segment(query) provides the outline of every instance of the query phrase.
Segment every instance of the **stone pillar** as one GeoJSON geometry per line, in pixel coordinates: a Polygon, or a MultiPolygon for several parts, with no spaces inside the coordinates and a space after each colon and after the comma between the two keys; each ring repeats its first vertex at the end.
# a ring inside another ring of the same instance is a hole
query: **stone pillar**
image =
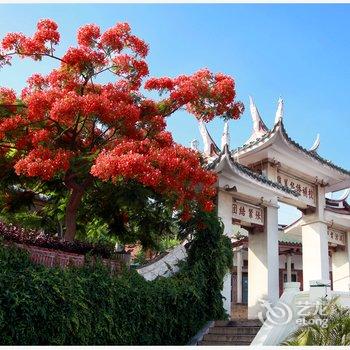
{"type": "Polygon", "coordinates": [[[292,282],[291,279],[291,270],[292,260],[292,256],[289,252],[289,255],[288,253],[286,257],[287,273],[287,283],[292,282]]]}
{"type": "Polygon", "coordinates": [[[309,290],[310,285],[310,281],[317,280],[329,280],[329,268],[328,243],[327,224],[323,221],[310,221],[309,223],[302,224],[302,251],[303,273],[303,291],[309,290]]]}
{"type": "Polygon", "coordinates": [[[232,282],[231,273],[229,270],[224,277],[223,285],[223,289],[221,293],[224,298],[223,301],[223,305],[224,309],[230,318],[231,318],[231,298],[232,282]]]}
{"type": "MultiPolygon", "coordinates": [[[[218,193],[218,216],[222,221],[224,225],[224,234],[230,238],[232,238],[233,234],[232,215],[232,195],[227,192],[219,190],[218,193]]],[[[223,306],[230,318],[231,316],[231,307],[232,297],[231,293],[232,289],[232,283],[231,272],[227,272],[224,278],[223,289],[221,293],[224,298],[223,302],[223,306]]]]}
{"type": "Polygon", "coordinates": [[[267,300],[273,304],[279,299],[279,263],[278,230],[278,206],[276,201],[273,205],[265,208],[265,225],[262,233],[255,229],[250,235],[249,233],[248,254],[248,319],[257,319],[259,312],[267,311],[260,304],[259,299],[263,299],[267,300]]]}
{"type": "Polygon", "coordinates": [[[270,302],[275,303],[279,298],[279,258],[278,225],[278,209],[279,207],[276,199],[276,203],[272,206],[266,208],[266,212],[265,217],[266,221],[265,225],[265,229],[267,237],[268,267],[268,295],[270,302]]]}
{"type": "Polygon", "coordinates": [[[303,273],[303,291],[309,290],[311,281],[318,280],[329,280],[329,267],[328,244],[328,233],[327,224],[324,219],[325,197],[325,188],[318,184],[316,191],[316,209],[314,214],[303,216],[304,223],[302,225],[302,251],[303,273]]]}
{"type": "Polygon", "coordinates": [[[218,216],[222,221],[224,225],[224,234],[231,238],[233,234],[232,213],[232,196],[230,193],[220,190],[218,192],[218,216]]]}
{"type": "Polygon", "coordinates": [[[350,258],[349,254],[350,242],[350,231],[346,235],[346,246],[344,250],[336,249],[338,250],[332,253],[332,268],[333,290],[336,291],[341,291],[348,292],[350,285],[350,258]]]}
{"type": "Polygon", "coordinates": [[[237,261],[237,303],[242,303],[242,250],[240,249],[236,251],[237,261]]]}

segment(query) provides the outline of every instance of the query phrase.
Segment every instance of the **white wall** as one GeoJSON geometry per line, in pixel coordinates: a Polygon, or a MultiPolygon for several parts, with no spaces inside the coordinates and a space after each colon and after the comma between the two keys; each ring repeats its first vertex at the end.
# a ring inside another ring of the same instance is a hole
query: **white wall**
{"type": "Polygon", "coordinates": [[[170,276],[178,271],[178,267],[177,265],[179,262],[187,257],[187,253],[184,246],[186,242],[183,242],[182,244],[176,247],[163,257],[156,261],[145,266],[141,266],[141,267],[137,269],[137,272],[147,280],[153,280],[158,277],[162,276],[166,277],[170,276]]]}

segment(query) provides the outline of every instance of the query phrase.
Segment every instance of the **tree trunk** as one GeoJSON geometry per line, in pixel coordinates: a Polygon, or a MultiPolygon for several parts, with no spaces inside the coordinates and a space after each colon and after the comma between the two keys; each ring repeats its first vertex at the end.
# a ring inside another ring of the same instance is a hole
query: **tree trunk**
{"type": "Polygon", "coordinates": [[[71,192],[66,210],[65,219],[65,231],[63,239],[66,241],[73,241],[76,233],[76,224],[78,209],[81,203],[82,198],[86,189],[92,182],[92,177],[90,176],[84,180],[82,184],[78,184],[75,180],[75,174],[67,174],[65,178],[65,183],[66,187],[70,189],[71,192]]]}
{"type": "Polygon", "coordinates": [[[64,240],[69,241],[73,241],[76,233],[76,227],[77,211],[81,202],[84,193],[84,189],[74,188],[73,188],[70,196],[68,204],[66,208],[65,221],[65,229],[64,240]]]}

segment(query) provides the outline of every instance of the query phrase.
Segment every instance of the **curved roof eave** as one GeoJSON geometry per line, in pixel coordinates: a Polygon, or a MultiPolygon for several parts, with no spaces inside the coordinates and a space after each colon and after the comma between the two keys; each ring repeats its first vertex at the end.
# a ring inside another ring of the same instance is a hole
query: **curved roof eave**
{"type": "Polygon", "coordinates": [[[237,148],[230,153],[233,155],[239,155],[240,151],[245,153],[249,151],[260,147],[265,144],[279,132],[282,137],[286,142],[288,144],[299,151],[304,154],[307,158],[312,159],[323,165],[325,165],[332,169],[337,171],[345,175],[350,176],[350,171],[343,168],[320,156],[315,151],[311,151],[306,149],[295,141],[291,139],[286,130],[283,123],[283,120],[281,119],[274,125],[273,129],[269,131],[264,135],[260,138],[253,141],[237,148]]]}
{"type": "Polygon", "coordinates": [[[294,221],[283,228],[283,232],[287,234],[290,230],[296,228],[301,225],[302,221],[302,217],[300,217],[294,221]]]}
{"type": "Polygon", "coordinates": [[[258,174],[247,167],[235,161],[230,154],[227,145],[224,148],[224,149],[216,159],[210,164],[208,166],[209,169],[213,170],[221,164],[226,161],[232,171],[236,174],[246,179],[254,181],[260,185],[266,188],[266,187],[295,198],[297,198],[301,195],[297,192],[277,182],[275,182],[262,175],[258,174]]]}

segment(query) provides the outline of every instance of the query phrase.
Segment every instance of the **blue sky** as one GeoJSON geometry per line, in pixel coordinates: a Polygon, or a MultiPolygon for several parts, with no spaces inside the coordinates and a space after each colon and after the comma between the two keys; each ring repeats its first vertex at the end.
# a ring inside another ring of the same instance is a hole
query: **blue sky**
{"type": "MultiPolygon", "coordinates": [[[[348,155],[350,75],[350,5],[244,4],[208,4],[202,5],[180,4],[173,5],[143,4],[76,4],[25,4],[9,5],[1,4],[0,9],[0,37],[10,31],[20,31],[30,34],[39,18],[52,18],[59,24],[61,35],[61,52],[70,45],[75,44],[76,29],[82,24],[95,23],[105,29],[120,21],[126,21],[132,26],[134,33],[150,44],[149,65],[152,76],[172,76],[191,73],[205,66],[213,71],[232,75],[235,79],[238,97],[246,106],[246,111],[240,120],[230,122],[232,148],[241,145],[249,137],[252,125],[249,113],[248,94],[252,95],[266,124],[272,127],[278,96],[282,96],[285,101],[285,125],[291,137],[306,147],[311,147],[317,133],[321,135],[320,154],[346,168],[350,169],[350,159],[348,155]]],[[[27,76],[34,72],[47,72],[54,66],[47,61],[38,64],[26,59],[0,71],[0,86],[10,86],[18,90],[23,86],[27,76]]],[[[183,111],[168,119],[168,129],[173,132],[175,140],[185,145],[195,138],[200,139],[196,120],[183,111]]],[[[219,145],[223,126],[222,119],[209,123],[208,128],[219,145]]],[[[281,208],[281,222],[289,221],[296,213],[286,208],[281,208]]]]}

